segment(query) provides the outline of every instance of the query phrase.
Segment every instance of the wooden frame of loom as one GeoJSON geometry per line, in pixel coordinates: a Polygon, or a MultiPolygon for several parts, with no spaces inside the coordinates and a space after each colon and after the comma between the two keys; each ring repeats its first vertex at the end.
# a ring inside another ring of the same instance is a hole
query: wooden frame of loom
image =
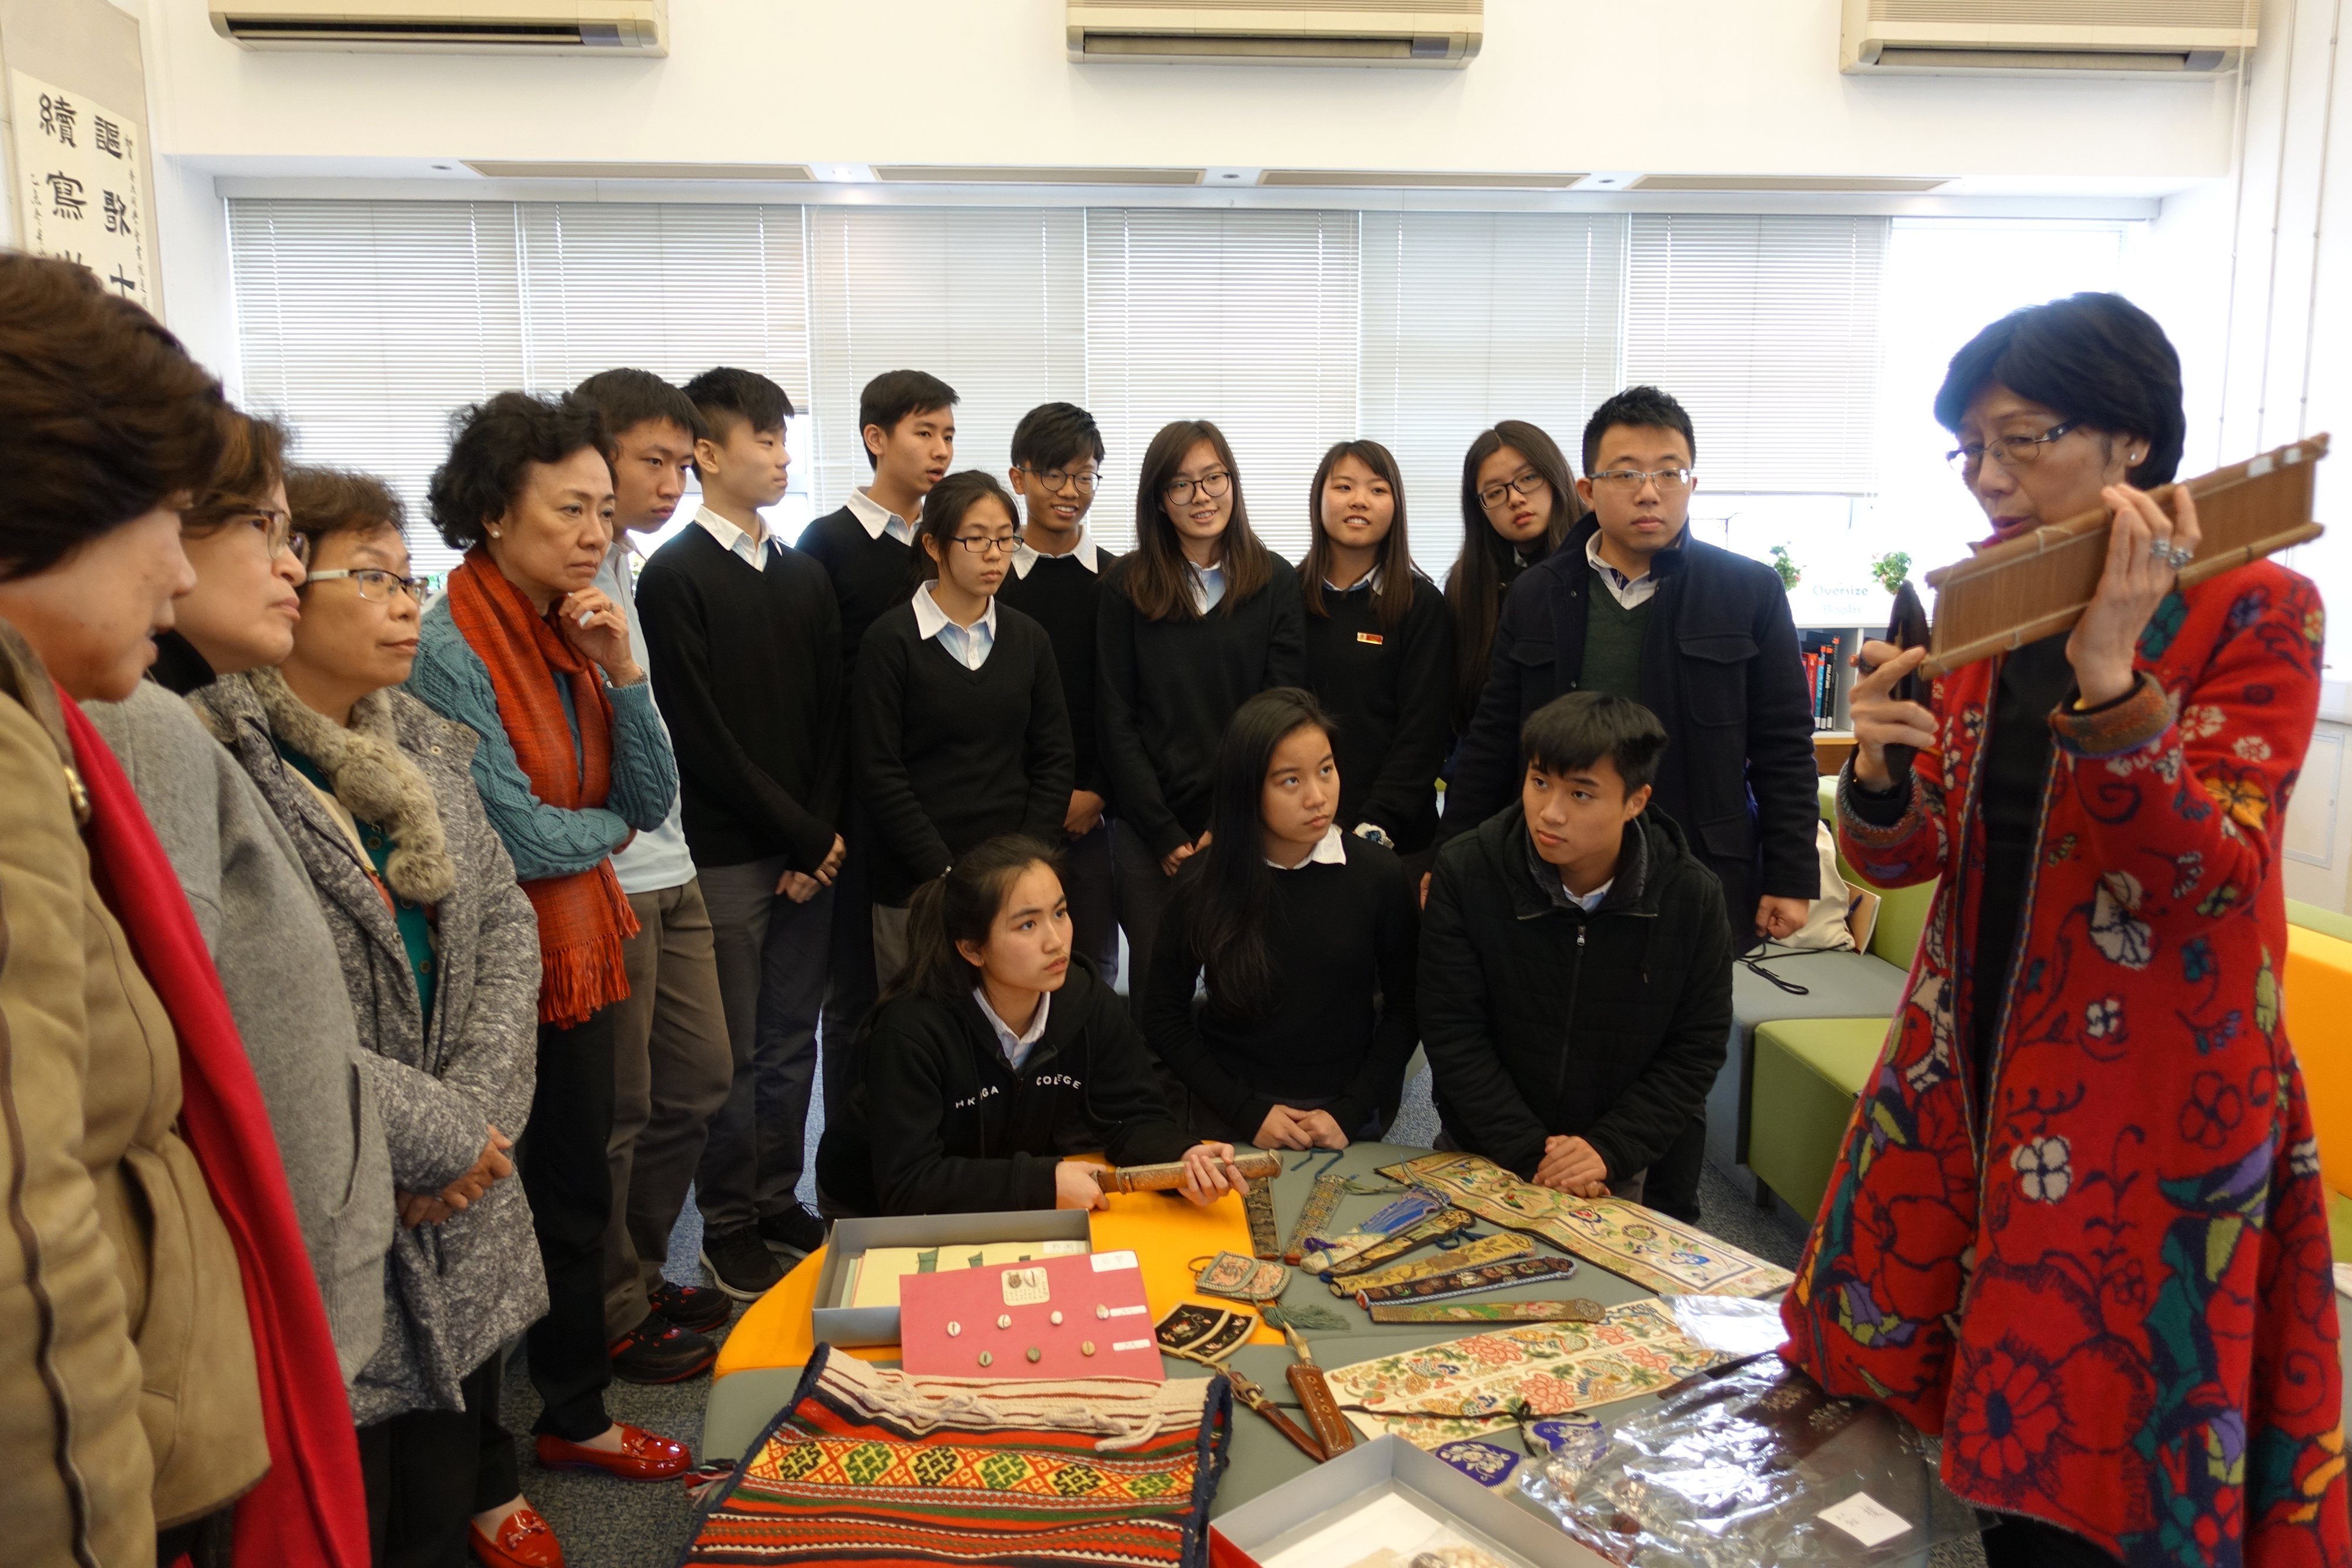
{"type": "MultiPolygon", "coordinates": [[[[1921,672],[1937,675],[2072,627],[2086,610],[2102,577],[2109,547],[2111,516],[2103,508],[1985,548],[1970,559],[1928,572],[1925,580],[1938,591],[1929,653],[1921,672]]],[[[2311,519],[2315,463],[2328,452],[2329,436],[2323,433],[2182,483],[2195,499],[2202,538],[2196,557],[2178,576],[2184,588],[2284,549],[2320,537],[2325,528],[2311,519]]],[[[2179,484],[2152,491],[2155,501],[2168,510],[2179,484]]]]}

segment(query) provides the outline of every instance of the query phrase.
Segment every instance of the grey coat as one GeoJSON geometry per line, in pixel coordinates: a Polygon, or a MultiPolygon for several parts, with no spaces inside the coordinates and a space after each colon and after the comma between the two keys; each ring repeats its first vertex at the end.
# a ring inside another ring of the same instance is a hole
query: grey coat
{"type": "Polygon", "coordinates": [[[263,1094],[346,1384],[377,1354],[383,1329],[386,1256],[396,1224],[394,1181],[367,1053],[362,1051],[330,932],[295,846],[253,784],[178,696],[150,681],[121,702],[84,704],[84,710],[117,757],[152,824],[197,919],[263,1094]]]}
{"type": "MultiPolygon", "coordinates": [[[[500,840],[490,827],[469,772],[476,737],[395,689],[364,697],[344,730],[299,702],[274,669],[223,678],[190,698],[250,775],[288,831],[319,890],[363,1043],[372,1050],[395,1168],[420,1172],[406,1190],[431,1193],[473,1166],[492,1125],[520,1140],[533,1092],[540,966],[536,920],[500,840]],[[435,908],[436,996],[429,1030],[392,910],[341,822],[276,749],[278,737],[317,762],[353,815],[383,825],[400,847],[385,868],[394,891],[435,908]]],[[[460,1382],[547,1310],[547,1292],[530,1207],[519,1179],[509,1176],[450,1219],[398,1232],[391,1251],[394,1284],[383,1346],[352,1389],[353,1418],[364,1426],[412,1409],[461,1409],[460,1382]]]]}

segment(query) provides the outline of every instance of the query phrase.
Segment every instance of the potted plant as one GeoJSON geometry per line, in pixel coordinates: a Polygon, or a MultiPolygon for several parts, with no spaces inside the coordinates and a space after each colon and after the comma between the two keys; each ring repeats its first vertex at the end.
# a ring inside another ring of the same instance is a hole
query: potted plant
{"type": "Polygon", "coordinates": [[[1786,545],[1770,546],[1771,565],[1782,582],[1785,591],[1791,592],[1801,580],[1802,571],[1792,559],[1786,545]]]}
{"type": "Polygon", "coordinates": [[[1907,576],[1911,559],[1907,552],[1895,551],[1875,558],[1871,564],[1871,572],[1886,592],[1894,594],[1907,576]]]}

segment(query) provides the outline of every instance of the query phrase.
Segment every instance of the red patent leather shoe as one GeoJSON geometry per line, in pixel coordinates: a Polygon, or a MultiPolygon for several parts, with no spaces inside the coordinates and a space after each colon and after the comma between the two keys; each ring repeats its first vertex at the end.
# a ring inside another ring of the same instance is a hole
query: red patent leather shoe
{"type": "Polygon", "coordinates": [[[620,1450],[607,1451],[542,1434],[536,1440],[536,1454],[541,1465],[553,1469],[594,1469],[625,1480],[667,1480],[682,1476],[692,1464],[690,1452],[684,1445],[627,1424],[620,1425],[620,1450]]]}
{"type": "Polygon", "coordinates": [[[564,1568],[564,1555],[551,1526],[534,1509],[526,1504],[507,1516],[499,1524],[494,1535],[485,1533],[478,1524],[469,1525],[471,1544],[475,1560],[489,1568],[564,1568]]]}

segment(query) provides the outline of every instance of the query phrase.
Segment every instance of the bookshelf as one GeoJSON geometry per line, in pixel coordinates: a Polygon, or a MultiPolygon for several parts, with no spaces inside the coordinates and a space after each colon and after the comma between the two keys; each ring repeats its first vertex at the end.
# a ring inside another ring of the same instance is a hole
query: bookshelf
{"type": "Polygon", "coordinates": [[[1865,640],[1884,636],[1884,627],[1801,624],[1797,627],[1801,654],[1826,656],[1828,668],[1819,671],[1814,723],[1815,731],[1850,732],[1851,723],[1847,699],[1856,675],[1847,662],[1865,640]]]}

